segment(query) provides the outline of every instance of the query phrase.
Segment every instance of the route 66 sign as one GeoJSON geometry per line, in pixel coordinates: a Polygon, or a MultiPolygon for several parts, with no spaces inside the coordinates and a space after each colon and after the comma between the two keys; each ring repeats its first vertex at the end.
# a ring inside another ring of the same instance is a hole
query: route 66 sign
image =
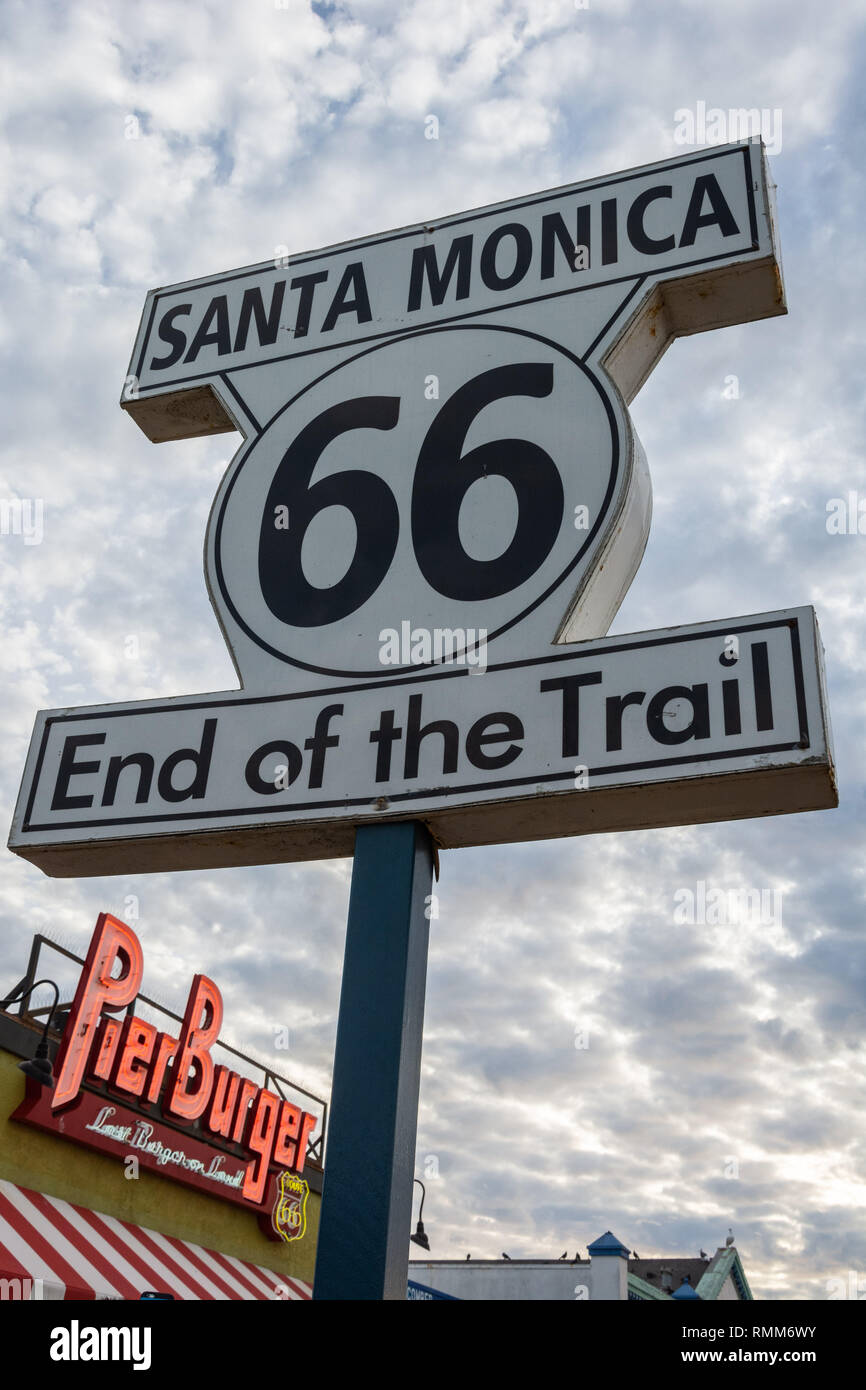
{"type": "Polygon", "coordinates": [[[278,1238],[288,1243],[303,1239],[306,1231],[306,1212],[309,1193],[309,1186],[306,1180],[288,1170],[283,1170],[279,1177],[278,1186],[271,1215],[271,1229],[278,1238]]]}
{"type": "MultiPolygon", "coordinates": [[[[405,334],[343,357],[282,406],[229,469],[212,513],[206,550],[211,594],[247,687],[285,688],[317,680],[381,677],[380,634],[411,620],[413,630],[483,633],[496,659],[518,656],[541,621],[549,642],[551,624],[564,587],[577,591],[605,543],[615,571],[630,578],[648,526],[649,490],[642,456],[624,415],[619,419],[598,378],[570,349],[527,329],[485,323],[449,324],[405,334]],[[443,398],[425,395],[425,382],[433,381],[443,398]]],[[[583,613],[585,636],[605,629],[621,596],[608,591],[583,613]]]]}
{"type": "Polygon", "coordinates": [[[208,529],[205,564],[210,592],[245,687],[281,690],[324,682],[380,676],[379,634],[410,620],[413,630],[484,631],[491,660],[517,659],[557,642],[597,638],[607,630],[641,558],[649,527],[651,485],[625,405],[674,335],[784,312],[763,146],[735,145],[294,258],[152,292],[145,306],[122,404],[154,441],[238,428],[246,438],[218,490],[208,529]]]}
{"type": "Polygon", "coordinates": [[[715,149],[360,240],[154,291],[148,295],[120,404],[155,442],[237,429],[244,438],[215,496],[205,542],[206,583],[241,680],[241,692],[39,715],[9,845],[53,874],[192,867],[350,854],[355,824],[384,817],[423,818],[442,845],[475,844],[835,805],[817,629],[810,609],[602,641],[642,557],[651,518],[650,476],[626,406],[673,337],[785,312],[769,178],[760,140],[715,149]]]}

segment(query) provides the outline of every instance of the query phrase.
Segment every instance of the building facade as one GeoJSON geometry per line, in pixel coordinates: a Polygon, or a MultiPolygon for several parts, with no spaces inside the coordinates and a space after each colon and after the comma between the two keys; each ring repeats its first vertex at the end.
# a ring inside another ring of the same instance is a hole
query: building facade
{"type": "MultiPolygon", "coordinates": [[[[325,1104],[254,1060],[214,1041],[196,1041],[196,1026],[209,1020],[206,1003],[197,1015],[203,980],[217,999],[216,986],[197,975],[186,1016],[172,1014],[136,990],[120,1011],[109,998],[99,1009],[100,949],[103,982],[110,981],[103,913],[85,962],[41,936],[35,939],[26,975],[12,996],[42,976],[81,971],[70,1003],[71,986],[57,988],[62,999],[46,1035],[47,1008],[33,1011],[28,999],[0,1008],[0,1298],[137,1299],[145,1293],[184,1299],[303,1300],[311,1297],[321,1191],[325,1104]],[[45,1034],[52,1073],[48,1085],[32,1071],[45,1034]],[[177,1055],[194,1065],[173,1068],[177,1055]],[[74,1057],[75,1039],[83,1044],[77,1064],[74,1057]],[[209,1075],[207,1104],[200,1091],[209,1075]]],[[[123,949],[134,955],[138,940],[127,926],[123,949]]]]}
{"type": "Polygon", "coordinates": [[[752,1300],[752,1295],[735,1246],[718,1249],[713,1257],[690,1259],[675,1258],[633,1259],[628,1249],[609,1231],[589,1245],[587,1259],[536,1260],[532,1259],[409,1261],[410,1298],[422,1299],[443,1296],[464,1300],[505,1301],[681,1301],[752,1300]]]}

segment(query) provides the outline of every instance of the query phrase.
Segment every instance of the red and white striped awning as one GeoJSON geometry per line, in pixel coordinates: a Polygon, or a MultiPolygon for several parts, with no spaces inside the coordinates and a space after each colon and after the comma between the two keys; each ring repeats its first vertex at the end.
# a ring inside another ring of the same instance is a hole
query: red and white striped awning
{"type": "Polygon", "coordinates": [[[0,1179],[0,1279],[19,1281],[24,1289],[39,1280],[37,1296],[75,1300],[110,1299],[137,1300],[144,1291],[168,1293],[185,1300],[309,1300],[313,1291],[308,1283],[276,1273],[265,1267],[54,1198],[0,1179]]]}

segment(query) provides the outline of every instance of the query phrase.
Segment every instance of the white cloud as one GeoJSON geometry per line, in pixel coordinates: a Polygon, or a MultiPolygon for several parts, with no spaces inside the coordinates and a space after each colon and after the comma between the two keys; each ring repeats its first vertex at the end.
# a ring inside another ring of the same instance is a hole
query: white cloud
{"type": "MultiPolygon", "coordinates": [[[[38,0],[12,7],[13,35],[2,73],[8,192],[0,223],[4,289],[3,365],[10,401],[0,448],[0,495],[45,499],[45,539],[39,547],[0,537],[4,734],[0,780],[10,816],[36,708],[228,688],[235,677],[202,583],[201,546],[209,504],[237,437],[150,445],[116,405],[147,289],[267,258],[280,243],[297,251],[672,155],[674,110],[686,105],[782,107],[785,145],[775,164],[790,316],[677,343],[632,407],[653,470],[656,510],[646,558],[615,625],[618,632],[815,601],[824,637],[844,800],[839,812],[443,854],[440,920],[433,922],[418,1152],[440,1157],[424,1213],[436,1254],[553,1253],[611,1229],[645,1253],[687,1253],[735,1228],[754,1289],[780,1297],[806,1296],[830,1268],[826,1231],[847,1230],[861,1258],[866,1241],[860,1180],[838,1136],[841,1125],[862,1146],[862,945],[862,706],[864,536],[828,537],[825,501],[853,487],[866,495],[857,298],[863,280],[854,39],[858,7],[827,6],[820,19],[782,4],[679,5],[669,22],[624,0],[577,9],[564,0],[440,4],[361,0],[315,14],[306,3],[60,7],[38,0]],[[730,887],[784,886],[784,926],[681,927],[672,922],[673,893],[702,879],[730,887]],[[725,1152],[742,1155],[741,1181],[723,1178],[725,1152]],[[439,114],[440,140],[424,140],[424,116],[439,114]],[[720,397],[728,373],[739,376],[740,400],[720,397]],[[577,1026],[589,1030],[590,1047],[574,1048],[577,1026]],[[138,636],[140,656],[124,655],[127,635],[138,636]]],[[[227,1037],[263,1049],[276,1022],[293,1032],[285,1069],[316,1090],[330,1082],[348,886],[349,863],[53,882],[9,854],[2,861],[2,974],[17,980],[33,927],[49,924],[83,946],[97,912],[137,892],[153,988],[179,1007],[192,971],[206,968],[227,995],[227,1037]]]]}

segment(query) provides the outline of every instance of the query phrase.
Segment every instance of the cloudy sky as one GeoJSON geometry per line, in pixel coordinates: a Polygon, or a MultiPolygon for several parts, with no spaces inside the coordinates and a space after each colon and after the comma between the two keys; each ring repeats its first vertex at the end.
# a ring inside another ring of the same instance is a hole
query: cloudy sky
{"type": "MultiPolygon", "coordinates": [[[[4,404],[0,498],[43,501],[42,543],[0,535],[3,679],[0,797],[10,820],[36,710],[231,689],[235,672],[206,595],[200,556],[208,510],[238,436],[152,445],[117,405],[145,295],[150,288],[325,245],[677,155],[677,111],[760,108],[775,181],[789,314],[675,342],[630,408],[653,474],[654,518],[644,561],[612,627],[622,633],[814,603],[822,629],[840,789],[836,811],[445,853],[431,942],[416,1174],[428,1177],[425,1220],[435,1256],[554,1256],[581,1248],[609,1228],[644,1257],[717,1248],[732,1225],[756,1297],[822,1299],[855,1270],[866,1293],[866,953],[864,931],[862,682],[866,671],[863,584],[866,535],[828,533],[827,502],[865,489],[863,400],[864,3],[828,0],[819,12],[773,0],[763,5],[551,0],[384,0],[109,4],[7,0],[3,57],[2,326],[4,404]],[[676,920],[676,894],[703,881],[709,889],[778,891],[773,920],[684,925],[676,920]]],[[[180,1009],[193,971],[205,970],[224,990],[228,1040],[274,1059],[274,1026],[291,1030],[279,1067],[322,1095],[330,1087],[350,862],[57,881],[8,853],[0,862],[0,981],[18,979],[34,929],[83,950],[100,909],[132,916],[146,948],[146,988],[180,1009]]]]}

